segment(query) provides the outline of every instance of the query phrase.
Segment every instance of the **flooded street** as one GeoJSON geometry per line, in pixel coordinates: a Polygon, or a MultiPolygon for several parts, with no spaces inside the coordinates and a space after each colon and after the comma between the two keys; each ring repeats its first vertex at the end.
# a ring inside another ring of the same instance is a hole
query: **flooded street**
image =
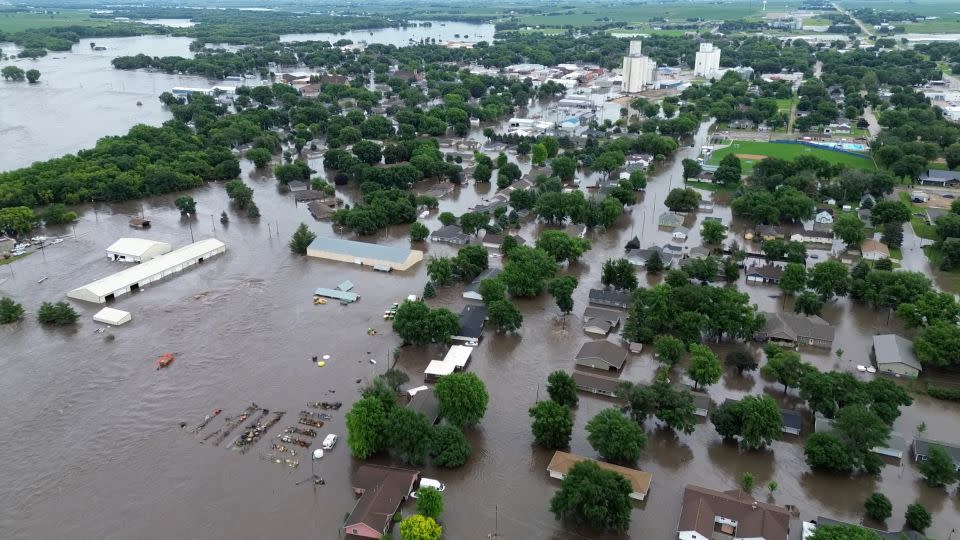
{"type": "MultiPolygon", "coordinates": [[[[222,185],[212,184],[192,192],[199,214],[187,221],[172,205],[177,194],[129,203],[84,208],[77,226],[46,231],[47,235],[66,235],[65,242],[0,268],[0,296],[13,296],[28,312],[24,322],[0,327],[0,432],[7,434],[0,448],[0,538],[291,538],[339,539],[338,527],[354,505],[351,476],[362,462],[349,457],[344,419],[360,388],[385,369],[398,340],[382,317],[385,307],[423,289],[427,264],[391,274],[291,254],[286,242],[301,221],[321,235],[338,235],[329,222],[319,222],[244,160],[242,178],[252,187],[263,218],[253,222],[230,206],[222,185]],[[50,329],[37,324],[36,312],[42,302],[64,300],[65,292],[123,268],[105,257],[103,249],[125,235],[167,241],[177,247],[212,235],[228,244],[226,253],[117,301],[112,307],[132,312],[132,322],[99,334],[91,316],[103,306],[71,301],[82,317],[74,329],[50,329]],[[263,439],[246,455],[228,449],[232,436],[218,447],[188,432],[214,408],[224,410],[200,435],[211,433],[252,403],[289,413],[264,439],[279,434],[309,402],[337,400],[345,404],[318,433],[340,433],[340,443],[317,464],[326,486],[294,485],[310,475],[308,451],[298,453],[300,468],[292,469],[258,459],[270,446],[263,439]],[[351,280],[362,300],[352,305],[312,305],[312,291],[351,280]],[[131,230],[127,220],[141,212],[154,223],[148,231],[131,230]],[[170,369],[155,371],[152,361],[167,351],[178,357],[170,369]],[[325,368],[316,367],[311,356],[331,354],[325,368]],[[217,218],[223,209],[231,216],[226,227],[217,218]]],[[[907,455],[902,466],[887,465],[880,477],[843,478],[811,473],[804,462],[802,441],[813,431],[809,415],[802,437],[786,436],[764,452],[742,452],[722,440],[704,419],[689,437],[647,425],[647,447],[637,466],[654,474],[648,500],[635,506],[629,531],[619,536],[569,528],[554,519],[547,508],[560,483],[549,479],[545,469],[552,453],[533,446],[527,409],[545,395],[545,379],[554,369],[573,370],[573,356],[588,338],[579,321],[590,288],[599,286],[603,260],[620,256],[629,238],[639,235],[643,246],[668,243],[671,234],[655,227],[668,191],[682,185],[680,159],[695,156],[706,135],[706,124],[650,182],[647,191],[611,231],[586,233],[594,248],[564,271],[579,278],[573,313],[563,321],[550,295],[517,302],[525,318],[519,334],[501,335],[488,328],[467,369],[484,380],[491,397],[485,419],[467,433],[474,451],[461,469],[423,468],[424,475],[446,482],[443,522],[447,539],[483,539],[495,532],[506,539],[674,538],[683,488],[688,482],[718,489],[734,489],[745,471],[755,475],[757,497],[763,499],[770,479],[780,485],[770,500],[796,506],[805,521],[823,515],[858,523],[866,496],[881,490],[894,503],[889,529],[900,530],[907,505],[919,499],[935,516],[927,535],[943,540],[960,521],[960,497],[926,486],[907,455]]],[[[115,54],[187,54],[188,40],[144,36],[124,50],[124,40],[96,40],[109,48],[99,56],[83,41],[72,55],[54,54],[35,63],[44,74],[40,88],[0,83],[2,170],[92,145],[101,135],[125,133],[133,122],[159,123],[170,117],[155,97],[172,85],[193,85],[196,78],[111,70],[108,59],[115,54]],[[72,87],[98,101],[73,100],[62,106],[72,87]],[[146,48],[152,38],[170,49],[146,48]]],[[[902,331],[896,318],[887,326],[887,315],[842,300],[825,307],[823,317],[839,327],[834,347],[846,351],[840,360],[831,351],[803,350],[803,358],[820,368],[855,371],[855,364],[867,364],[872,334],[902,331]]],[[[960,435],[960,405],[917,396],[893,427],[910,441],[923,421],[929,437],[957,441],[960,435]]],[[[727,369],[721,382],[707,389],[714,403],[764,391],[791,409],[803,404],[794,389],[785,396],[781,386],[753,372],[742,377],[727,369]]],[[[613,402],[581,394],[570,451],[593,457],[583,425],[613,402]]],[[[403,347],[396,365],[418,386],[428,361],[443,357],[443,347],[403,347]]],[[[474,185],[472,179],[440,201],[440,210],[462,213],[492,193],[490,185],[474,185]]],[[[620,379],[649,383],[658,365],[648,350],[628,359],[620,379]]],[[[778,310],[783,303],[777,287],[745,285],[742,276],[737,284],[761,310],[778,310]]],[[[454,285],[428,303],[461,311],[463,285],[454,285]]],[[[377,243],[408,246],[408,228],[396,226],[378,234],[377,243]]],[[[455,247],[427,242],[414,247],[433,255],[450,255],[455,247]]],[[[730,223],[730,209],[717,197],[713,214],[730,223]]],[[[699,246],[700,213],[684,246],[699,246]]],[[[519,234],[532,243],[541,227],[528,222],[519,234]]],[[[432,231],[439,227],[436,211],[423,221],[432,231]]],[[[743,225],[734,224],[742,242],[743,225]]]]}

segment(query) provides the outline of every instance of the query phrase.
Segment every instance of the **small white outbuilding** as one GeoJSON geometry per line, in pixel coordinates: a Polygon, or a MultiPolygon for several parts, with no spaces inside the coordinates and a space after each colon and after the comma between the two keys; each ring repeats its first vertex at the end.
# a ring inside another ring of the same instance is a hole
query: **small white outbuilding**
{"type": "Polygon", "coordinates": [[[111,261],[132,262],[141,263],[170,252],[173,248],[169,243],[139,238],[120,238],[106,249],[107,256],[111,261]]]}
{"type": "Polygon", "coordinates": [[[117,326],[127,323],[132,319],[131,314],[128,312],[108,307],[105,307],[96,313],[93,318],[97,322],[117,326]]]}

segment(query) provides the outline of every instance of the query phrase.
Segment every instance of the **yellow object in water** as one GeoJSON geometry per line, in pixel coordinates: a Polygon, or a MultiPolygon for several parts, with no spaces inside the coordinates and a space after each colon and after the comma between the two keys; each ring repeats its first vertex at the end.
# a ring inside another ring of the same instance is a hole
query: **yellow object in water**
{"type": "Polygon", "coordinates": [[[324,361],[318,361],[317,364],[318,367],[324,367],[326,364],[326,362],[324,361]]]}
{"type": "Polygon", "coordinates": [[[314,300],[315,305],[323,305],[327,303],[327,301],[323,298],[319,297],[315,297],[314,300]]]}

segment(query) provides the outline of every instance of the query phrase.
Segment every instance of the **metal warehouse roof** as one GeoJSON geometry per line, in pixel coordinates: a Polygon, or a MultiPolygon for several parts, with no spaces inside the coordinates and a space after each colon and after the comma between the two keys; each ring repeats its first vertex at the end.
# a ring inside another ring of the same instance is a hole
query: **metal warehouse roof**
{"type": "Polygon", "coordinates": [[[224,249],[226,244],[213,238],[199,241],[111,275],[83,286],[75,290],[84,289],[95,296],[104,297],[143,281],[157,274],[176,267],[208,254],[212,251],[224,249]]]}
{"type": "Polygon", "coordinates": [[[406,262],[411,252],[410,248],[386,246],[377,244],[328,237],[318,236],[309,246],[309,250],[333,252],[359,257],[389,261],[401,264],[406,262]]]}
{"type": "Polygon", "coordinates": [[[165,252],[171,251],[169,243],[139,238],[134,238],[126,237],[117,240],[106,249],[107,252],[136,256],[141,256],[154,247],[158,247],[165,248],[165,252]]]}

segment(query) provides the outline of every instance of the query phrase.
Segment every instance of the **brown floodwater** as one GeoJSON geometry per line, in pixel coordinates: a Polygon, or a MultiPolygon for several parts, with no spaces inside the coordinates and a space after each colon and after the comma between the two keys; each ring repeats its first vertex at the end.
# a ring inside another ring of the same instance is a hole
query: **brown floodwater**
{"type": "MultiPolygon", "coordinates": [[[[349,457],[343,418],[362,386],[385,367],[398,341],[381,315],[387,306],[421,290],[426,279],[425,263],[405,273],[382,274],[354,266],[293,256],[286,244],[297,223],[306,222],[319,234],[337,234],[329,222],[314,222],[304,206],[279,193],[269,175],[255,174],[245,161],[243,176],[253,188],[263,217],[255,223],[232,209],[220,184],[195,190],[199,216],[185,221],[171,205],[175,195],[85,209],[76,226],[46,232],[66,235],[65,242],[0,268],[0,293],[23,303],[28,312],[25,322],[0,327],[0,401],[4,442],[0,447],[0,538],[339,538],[338,527],[354,505],[350,479],[360,462],[349,457]],[[118,300],[114,307],[132,312],[133,322],[100,335],[91,317],[101,306],[71,301],[83,317],[73,329],[40,327],[34,316],[41,302],[63,300],[66,291],[118,270],[102,250],[120,236],[138,236],[183,245],[196,239],[213,235],[227,243],[227,252],[183,273],[118,300]],[[309,401],[344,401],[320,434],[339,433],[342,441],[318,463],[326,486],[294,485],[310,475],[306,450],[296,470],[258,459],[270,446],[265,438],[244,454],[203,442],[188,431],[215,407],[225,411],[202,432],[212,433],[253,401],[272,410],[286,410],[289,416],[267,435],[278,434],[309,401]],[[352,305],[312,305],[313,288],[334,286],[349,278],[363,299],[352,305]],[[141,212],[154,221],[150,231],[132,231],[126,221],[141,212]],[[171,368],[156,372],[152,360],[166,351],[178,356],[171,368]],[[326,367],[318,369],[310,357],[331,354],[326,367]],[[232,216],[227,227],[217,221],[222,209],[232,216]]],[[[642,203],[631,208],[613,230],[587,233],[594,247],[582,260],[563,270],[579,278],[574,314],[563,319],[549,295],[518,302],[525,321],[519,333],[501,336],[488,329],[468,368],[486,382],[491,401],[484,422],[467,432],[474,450],[468,463],[458,470],[423,468],[424,474],[447,483],[443,521],[447,538],[485,538],[493,532],[512,539],[674,538],[683,485],[693,483],[724,490],[736,487],[743,472],[752,472],[762,499],[770,479],[779,483],[772,501],[798,506],[803,520],[825,515],[856,522],[862,515],[862,502],[872,491],[882,491],[893,501],[894,515],[886,525],[899,530],[907,504],[921,500],[935,516],[929,535],[943,540],[960,521],[960,500],[954,493],[926,487],[912,462],[886,467],[879,477],[842,478],[811,473],[803,462],[802,437],[786,437],[762,452],[743,452],[723,442],[704,420],[689,437],[647,424],[648,445],[637,466],[654,474],[648,501],[636,505],[628,533],[605,535],[556,522],[547,507],[558,486],[545,472],[551,453],[533,446],[527,410],[544,391],[544,380],[552,370],[572,370],[575,353],[587,339],[578,320],[590,287],[598,286],[602,261],[621,254],[625,241],[637,234],[646,244],[667,242],[670,234],[655,227],[666,192],[680,184],[679,159],[696,154],[688,145],[665,171],[652,179],[642,203]]],[[[823,369],[851,370],[867,361],[872,334],[900,330],[897,321],[844,300],[828,306],[823,317],[838,325],[836,347],[846,351],[841,360],[828,351],[803,350],[804,359],[823,369]]],[[[924,421],[930,436],[958,441],[960,405],[918,397],[894,424],[909,440],[924,421]]],[[[754,373],[741,377],[728,370],[721,382],[707,389],[714,402],[765,391],[788,407],[803,407],[797,395],[754,373]]],[[[583,425],[611,401],[581,395],[570,450],[593,457],[583,425]]],[[[417,386],[427,361],[442,357],[442,347],[402,347],[397,364],[417,386]]],[[[490,190],[468,183],[441,201],[441,210],[464,211],[490,190]]],[[[621,379],[648,383],[658,365],[647,351],[629,358],[621,379]]],[[[746,285],[737,283],[762,310],[782,306],[776,287],[746,285]]],[[[464,303],[461,284],[442,291],[430,304],[458,311],[464,303]]],[[[408,245],[407,227],[395,227],[376,235],[379,244],[408,245]]],[[[428,256],[454,253],[452,246],[425,243],[428,256]]],[[[527,223],[519,234],[532,241],[539,226],[527,223]]],[[[697,223],[685,245],[699,245],[697,223]]],[[[719,206],[714,213],[729,220],[729,208],[719,206]]],[[[436,229],[436,211],[424,222],[436,229]]]]}

